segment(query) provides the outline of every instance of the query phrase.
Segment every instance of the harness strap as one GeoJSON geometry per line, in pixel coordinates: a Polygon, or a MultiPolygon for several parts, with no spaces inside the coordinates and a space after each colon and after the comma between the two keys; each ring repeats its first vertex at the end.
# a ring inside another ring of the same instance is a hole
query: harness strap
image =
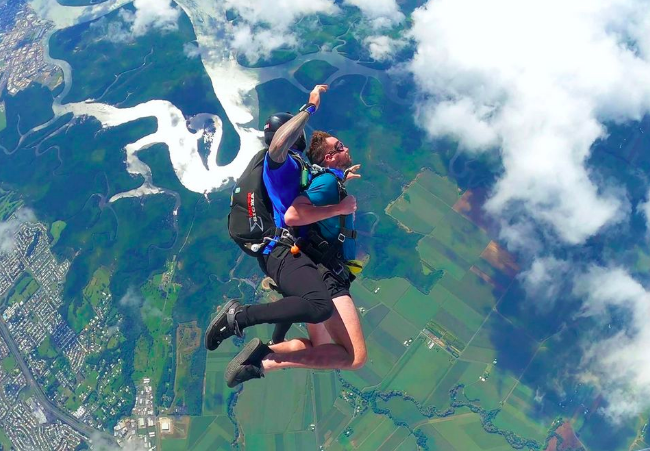
{"type": "Polygon", "coordinates": [[[253,251],[253,252],[257,252],[263,249],[268,243],[273,241],[279,244],[291,247],[295,242],[296,240],[293,235],[294,231],[291,229],[278,227],[274,227],[267,235],[265,235],[261,243],[248,243],[244,245],[253,251]]]}

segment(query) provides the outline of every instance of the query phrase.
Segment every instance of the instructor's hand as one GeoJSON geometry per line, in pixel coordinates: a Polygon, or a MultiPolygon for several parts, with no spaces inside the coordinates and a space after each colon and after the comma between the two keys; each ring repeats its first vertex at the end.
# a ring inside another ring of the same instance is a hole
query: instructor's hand
{"type": "Polygon", "coordinates": [[[361,178],[361,175],[355,172],[360,169],[361,165],[357,164],[350,167],[344,171],[345,178],[345,182],[346,182],[352,179],[356,179],[361,178]]]}
{"type": "Polygon", "coordinates": [[[357,210],[357,205],[356,198],[351,195],[347,195],[339,204],[339,214],[343,215],[347,215],[352,214],[357,210]]]}
{"type": "Polygon", "coordinates": [[[316,107],[316,109],[318,109],[320,105],[320,94],[326,92],[328,88],[328,85],[320,84],[322,85],[316,85],[310,93],[308,103],[313,103],[316,107]]]}

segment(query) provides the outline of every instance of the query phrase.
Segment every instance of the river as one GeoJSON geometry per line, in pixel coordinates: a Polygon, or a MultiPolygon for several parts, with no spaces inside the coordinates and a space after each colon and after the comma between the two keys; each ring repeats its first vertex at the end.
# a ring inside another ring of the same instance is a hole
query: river
{"type": "MultiPolygon", "coordinates": [[[[346,75],[359,75],[376,78],[384,85],[385,91],[393,102],[405,103],[396,94],[395,85],[385,71],[368,68],[333,51],[324,51],[300,56],[293,60],[276,66],[257,68],[247,68],[239,65],[227,45],[231,30],[222,3],[211,0],[177,0],[180,6],[190,18],[197,36],[203,62],[217,96],[241,140],[240,150],[232,162],[223,166],[216,165],[217,153],[222,134],[222,122],[217,116],[212,115],[216,130],[205,166],[198,151],[198,140],[202,138],[203,131],[193,132],[187,129],[185,118],[177,107],[167,101],[152,100],[131,108],[121,108],[89,100],[70,104],[61,103],[72,87],[73,79],[72,70],[68,62],[51,58],[48,45],[50,35],[45,38],[46,60],[62,68],[64,76],[64,89],[54,102],[55,119],[32,130],[26,136],[49,125],[57,118],[70,112],[77,116],[93,116],[106,128],[119,125],[145,117],[155,117],[158,124],[157,131],[126,146],[127,169],[130,173],[143,175],[145,181],[140,188],[111,197],[111,202],[124,197],[168,192],[153,185],[150,168],[137,158],[137,152],[156,143],[167,144],[174,170],[180,182],[189,190],[204,194],[225,188],[230,181],[239,177],[253,155],[261,146],[262,132],[257,129],[259,106],[255,86],[273,79],[285,78],[304,93],[309,92],[289,75],[309,60],[323,60],[339,69],[324,82],[329,84],[346,75]]],[[[33,0],[32,4],[39,13],[54,23],[57,29],[96,19],[125,4],[125,0],[110,0],[99,5],[84,7],[66,7],[43,0],[33,0]]]]}

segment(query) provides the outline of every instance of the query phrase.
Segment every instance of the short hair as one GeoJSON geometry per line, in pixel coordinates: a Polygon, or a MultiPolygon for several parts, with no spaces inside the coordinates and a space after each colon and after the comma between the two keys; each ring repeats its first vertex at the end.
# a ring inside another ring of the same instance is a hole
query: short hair
{"type": "Polygon", "coordinates": [[[327,150],[327,146],[326,139],[332,136],[328,133],[323,131],[314,131],[311,139],[309,148],[307,152],[307,155],[311,163],[319,165],[324,161],[327,150]]]}

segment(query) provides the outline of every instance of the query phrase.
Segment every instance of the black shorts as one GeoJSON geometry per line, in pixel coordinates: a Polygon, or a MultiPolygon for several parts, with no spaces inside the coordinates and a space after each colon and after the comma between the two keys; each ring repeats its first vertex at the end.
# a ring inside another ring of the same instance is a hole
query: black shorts
{"type": "Polygon", "coordinates": [[[343,281],[338,277],[333,274],[330,270],[319,264],[319,269],[323,275],[323,279],[330,295],[334,299],[341,296],[350,296],[350,280],[343,281]]]}

